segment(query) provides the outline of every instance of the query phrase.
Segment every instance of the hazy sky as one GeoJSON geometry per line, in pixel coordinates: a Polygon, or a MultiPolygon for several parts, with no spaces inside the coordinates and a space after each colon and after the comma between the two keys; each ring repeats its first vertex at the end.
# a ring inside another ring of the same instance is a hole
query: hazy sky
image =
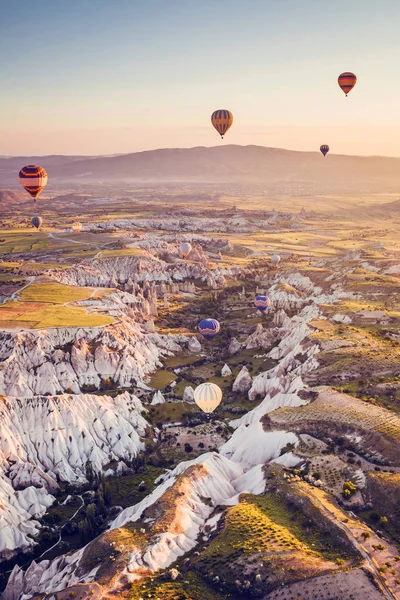
{"type": "Polygon", "coordinates": [[[182,147],[225,143],[252,144],[311,150],[327,142],[334,153],[400,155],[400,0],[67,0],[0,0],[0,155],[65,153],[74,154],[102,154],[121,153],[163,147],[182,147]],[[235,122],[223,143],[210,125],[211,111],[225,107],[234,113],[235,122]],[[347,99],[337,85],[337,76],[346,69],[358,75],[357,85],[347,99]]]}

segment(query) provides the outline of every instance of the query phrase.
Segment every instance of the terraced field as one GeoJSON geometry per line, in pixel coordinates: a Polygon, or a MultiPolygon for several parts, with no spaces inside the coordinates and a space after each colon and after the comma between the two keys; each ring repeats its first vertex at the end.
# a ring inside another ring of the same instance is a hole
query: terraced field
{"type": "Polygon", "coordinates": [[[385,460],[394,465],[400,465],[400,458],[398,450],[400,439],[400,418],[390,411],[374,405],[368,406],[360,400],[327,388],[316,388],[318,396],[314,401],[307,405],[295,408],[288,407],[280,408],[264,418],[266,428],[281,429],[311,434],[316,431],[322,439],[330,437],[339,438],[347,435],[354,440],[354,445],[359,446],[365,453],[385,460]]]}

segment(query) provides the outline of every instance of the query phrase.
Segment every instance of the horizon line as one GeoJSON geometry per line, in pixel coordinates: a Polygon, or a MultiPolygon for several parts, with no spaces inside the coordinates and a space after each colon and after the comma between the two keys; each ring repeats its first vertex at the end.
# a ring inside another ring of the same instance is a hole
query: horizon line
{"type": "MultiPolygon", "coordinates": [[[[184,147],[163,147],[130,152],[98,154],[66,154],[58,153],[42,154],[38,155],[30,154],[0,155],[0,160],[10,160],[20,158],[28,158],[32,157],[37,158],[64,157],[69,158],[78,157],[83,160],[87,159],[114,158],[139,154],[171,150],[221,149],[231,147],[242,148],[257,148],[271,150],[276,150],[299,154],[319,154],[321,150],[297,150],[274,146],[266,146],[255,144],[226,144],[222,145],[204,146],[204,145],[184,147]]],[[[375,158],[400,159],[400,156],[393,156],[377,154],[349,154],[337,153],[330,151],[330,156],[338,156],[358,158],[375,158]]]]}

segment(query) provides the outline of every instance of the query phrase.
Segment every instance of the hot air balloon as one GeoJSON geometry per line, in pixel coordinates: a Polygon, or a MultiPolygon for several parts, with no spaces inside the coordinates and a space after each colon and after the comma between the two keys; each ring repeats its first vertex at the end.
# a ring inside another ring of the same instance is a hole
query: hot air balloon
{"type": "Polygon", "coordinates": [[[196,403],[204,412],[208,414],[213,412],[218,406],[221,402],[222,398],[222,391],[220,387],[216,384],[207,382],[199,385],[194,391],[194,399],[196,403]]]}
{"type": "Polygon", "coordinates": [[[36,165],[27,165],[20,170],[19,175],[19,179],[21,184],[29,194],[33,197],[35,202],[37,197],[38,197],[45,186],[47,184],[48,176],[44,168],[36,165]]]}
{"type": "Polygon", "coordinates": [[[73,231],[77,233],[81,231],[82,227],[82,224],[79,222],[74,222],[72,225],[72,227],[73,231]]]}
{"type": "Polygon", "coordinates": [[[278,265],[280,261],[280,256],[278,255],[274,255],[271,257],[271,261],[274,265],[278,265]]]}
{"type": "Polygon", "coordinates": [[[192,249],[192,247],[190,243],[188,242],[182,242],[179,247],[182,255],[185,259],[188,256],[192,249]]]}
{"type": "Polygon", "coordinates": [[[329,146],[325,144],[324,144],[320,146],[320,150],[324,157],[326,156],[326,155],[329,151],[329,146]]]}
{"type": "Polygon", "coordinates": [[[345,94],[347,96],[350,91],[352,90],[355,85],[357,81],[357,78],[355,74],[350,72],[343,72],[338,78],[338,84],[345,94]]]}
{"type": "Polygon", "coordinates": [[[42,224],[43,221],[41,217],[36,216],[34,217],[33,217],[31,221],[33,226],[39,229],[42,224]]]}
{"type": "Polygon", "coordinates": [[[263,312],[267,310],[271,303],[270,299],[267,296],[263,295],[257,295],[254,302],[257,309],[263,312]]]}
{"type": "Polygon", "coordinates": [[[225,109],[221,109],[214,112],[211,117],[211,123],[221,136],[222,140],[225,134],[233,123],[233,116],[231,112],[225,109]]]}
{"type": "Polygon", "coordinates": [[[220,326],[219,322],[215,319],[202,319],[198,325],[198,329],[201,334],[205,339],[209,341],[213,339],[217,334],[220,330],[220,326]]]}

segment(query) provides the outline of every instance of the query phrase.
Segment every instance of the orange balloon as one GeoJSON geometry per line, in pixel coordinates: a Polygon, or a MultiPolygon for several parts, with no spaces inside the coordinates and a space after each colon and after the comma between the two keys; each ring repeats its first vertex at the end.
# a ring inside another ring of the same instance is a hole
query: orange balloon
{"type": "Polygon", "coordinates": [[[44,168],[36,165],[27,165],[20,170],[19,175],[19,179],[21,184],[28,193],[33,197],[34,201],[36,201],[36,199],[46,185],[48,180],[48,176],[44,168]]]}
{"type": "Polygon", "coordinates": [[[221,136],[222,140],[225,134],[233,123],[233,117],[232,113],[228,110],[224,109],[221,109],[214,112],[211,117],[211,123],[221,136]]]}
{"type": "Polygon", "coordinates": [[[345,94],[347,96],[350,91],[352,90],[355,85],[357,81],[357,78],[355,74],[350,72],[343,72],[338,78],[338,84],[345,94]]]}

